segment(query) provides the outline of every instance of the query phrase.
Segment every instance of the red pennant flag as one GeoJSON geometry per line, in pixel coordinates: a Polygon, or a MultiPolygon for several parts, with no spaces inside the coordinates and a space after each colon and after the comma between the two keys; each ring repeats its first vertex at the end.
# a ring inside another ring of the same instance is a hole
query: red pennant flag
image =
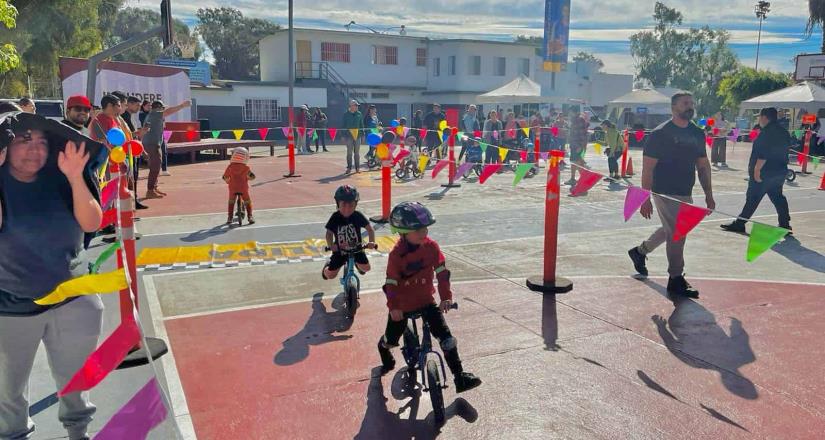
{"type": "Polygon", "coordinates": [[[334,142],[337,133],[337,129],[335,128],[329,128],[328,131],[329,136],[332,142],[333,140],[334,142]]]}
{"type": "Polygon", "coordinates": [[[476,129],[473,133],[473,136],[476,138],[481,138],[482,134],[481,131],[477,130],[476,129]]]}
{"type": "Polygon", "coordinates": [[[575,196],[586,192],[599,182],[603,175],[584,169],[580,169],[580,177],[575,186],[571,191],[571,195],[575,196]]]}
{"type": "Polygon", "coordinates": [[[441,160],[440,159],[434,168],[433,167],[432,173],[431,175],[433,179],[437,176],[438,173],[448,165],[449,161],[450,160],[444,159],[441,160]]]}
{"type": "Polygon", "coordinates": [[[804,154],[802,153],[798,153],[797,156],[797,162],[799,166],[803,165],[804,159],[804,154]]]}
{"type": "Polygon", "coordinates": [[[191,129],[186,132],[186,139],[190,142],[192,142],[196,140],[197,136],[197,134],[195,130],[194,130],[191,129]]]}
{"type": "Polygon", "coordinates": [[[101,219],[100,229],[105,227],[116,222],[117,218],[117,212],[115,208],[110,209],[103,213],[102,220],[101,219]]]}
{"type": "Polygon", "coordinates": [[[302,139],[305,138],[306,132],[306,128],[304,127],[297,127],[297,128],[299,135],[302,139]]]}
{"type": "Polygon", "coordinates": [[[754,141],[758,136],[760,131],[757,129],[752,129],[749,134],[749,137],[751,141],[754,141]]]}
{"type": "Polygon", "coordinates": [[[393,166],[394,166],[401,160],[410,155],[410,151],[405,149],[401,149],[398,154],[397,154],[393,160],[393,166]]]}
{"type": "Polygon", "coordinates": [[[479,178],[479,184],[483,184],[490,176],[494,174],[502,167],[502,163],[497,163],[493,164],[489,164],[485,165],[479,178]]]}
{"type": "Polygon", "coordinates": [[[508,137],[513,138],[517,137],[516,136],[516,132],[515,129],[508,129],[507,131],[508,137]]]}
{"type": "Polygon", "coordinates": [[[705,140],[708,147],[711,147],[713,142],[713,138],[710,136],[706,136],[705,140]]]}
{"type": "Polygon", "coordinates": [[[423,128],[419,130],[419,137],[421,138],[425,138],[427,135],[427,130],[424,128],[423,128]]]}
{"type": "Polygon", "coordinates": [[[672,238],[674,241],[678,241],[682,239],[711,212],[707,209],[692,205],[682,203],[677,215],[675,229],[672,238]]]}
{"type": "Polygon", "coordinates": [[[262,140],[265,140],[267,136],[269,129],[270,128],[262,127],[258,129],[258,130],[262,140]]]}
{"type": "Polygon", "coordinates": [[[117,190],[119,186],[118,179],[111,179],[106,185],[103,189],[101,193],[101,207],[105,209],[115,198],[117,194],[117,190]]]}
{"type": "Polygon", "coordinates": [[[527,162],[527,151],[520,151],[520,158],[521,162],[527,162]]]}
{"type": "Polygon", "coordinates": [[[641,142],[645,135],[644,131],[642,130],[636,130],[635,133],[635,138],[637,142],[641,142]]]}
{"type": "Polygon", "coordinates": [[[89,356],[84,364],[75,374],[63,389],[59,391],[58,396],[63,396],[70,393],[89,390],[98,384],[112,371],[120,364],[130,350],[140,342],[140,334],[136,324],[131,318],[121,322],[120,326],[89,356]]]}
{"type": "Polygon", "coordinates": [[[559,128],[556,126],[552,126],[551,129],[550,128],[553,137],[558,137],[559,133],[559,128]]]}
{"type": "Polygon", "coordinates": [[[720,129],[718,127],[714,127],[712,130],[712,132],[714,136],[718,136],[720,132],[720,129]]]}

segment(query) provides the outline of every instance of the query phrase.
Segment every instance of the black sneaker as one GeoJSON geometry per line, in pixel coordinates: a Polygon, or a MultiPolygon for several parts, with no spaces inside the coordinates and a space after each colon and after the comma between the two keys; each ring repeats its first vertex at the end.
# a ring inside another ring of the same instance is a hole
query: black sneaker
{"type": "Polygon", "coordinates": [[[635,269],[640,275],[644,276],[648,276],[648,271],[646,267],[646,256],[639,251],[638,247],[635,247],[628,251],[628,254],[632,261],[635,269]]]}
{"type": "Polygon", "coordinates": [[[456,388],[456,392],[459,393],[478,387],[482,383],[481,379],[477,377],[471,373],[467,372],[463,372],[454,378],[454,383],[456,388]]]}
{"type": "Polygon", "coordinates": [[[668,281],[667,289],[668,293],[675,295],[679,295],[684,296],[691,298],[699,298],[699,292],[688,283],[684,277],[685,276],[679,275],[681,276],[670,277],[668,281]]]}
{"type": "Polygon", "coordinates": [[[146,209],[148,209],[148,206],[141,204],[143,203],[137,202],[135,204],[135,208],[139,210],[146,209]]]}
{"type": "Polygon", "coordinates": [[[377,346],[382,363],[382,375],[394,369],[395,367],[395,360],[389,348],[386,348],[380,339],[377,346]]]}
{"type": "Polygon", "coordinates": [[[110,234],[114,234],[116,233],[116,229],[114,225],[109,225],[99,231],[100,234],[105,235],[110,234]]]}
{"type": "Polygon", "coordinates": [[[788,230],[789,232],[785,235],[787,236],[791,236],[793,235],[792,228],[789,224],[785,225],[779,225],[780,228],[783,228],[788,230]]]}
{"type": "Polygon", "coordinates": [[[746,232],[745,224],[743,222],[735,221],[729,224],[720,224],[720,228],[726,231],[731,232],[742,234],[745,234],[746,232]]]}

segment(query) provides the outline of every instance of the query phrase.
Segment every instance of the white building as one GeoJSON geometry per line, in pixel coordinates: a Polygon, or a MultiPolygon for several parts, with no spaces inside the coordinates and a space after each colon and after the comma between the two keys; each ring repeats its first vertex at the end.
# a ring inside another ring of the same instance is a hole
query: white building
{"type": "MultiPolygon", "coordinates": [[[[611,100],[632,90],[632,75],[603,74],[586,63],[570,63],[565,71],[554,74],[543,71],[539,48],[532,44],[496,41],[456,39],[432,39],[410,36],[312,29],[294,29],[295,66],[288,66],[288,31],[280,30],[260,41],[261,82],[226,83],[232,90],[216,91],[208,88],[194,89],[192,93],[199,107],[208,102],[210,108],[198,112],[199,118],[216,113],[220,104],[226,103],[246,109],[264,106],[284,108],[289,69],[294,68],[296,76],[295,105],[305,104],[325,108],[332,127],[336,126],[346,108],[347,99],[354,98],[363,103],[375,104],[383,121],[405,116],[409,118],[416,109],[427,111],[429,103],[439,102],[446,111],[460,111],[468,104],[475,103],[476,96],[501,86],[521,74],[525,74],[540,84],[548,102],[545,108],[554,107],[560,110],[571,104],[571,99],[582,101],[595,108],[604,107],[611,100]]],[[[538,105],[527,106],[511,106],[517,111],[537,111],[538,105]]],[[[241,127],[250,122],[246,111],[235,125],[241,127]]],[[[282,120],[287,113],[281,111],[279,116],[282,120]]]]}

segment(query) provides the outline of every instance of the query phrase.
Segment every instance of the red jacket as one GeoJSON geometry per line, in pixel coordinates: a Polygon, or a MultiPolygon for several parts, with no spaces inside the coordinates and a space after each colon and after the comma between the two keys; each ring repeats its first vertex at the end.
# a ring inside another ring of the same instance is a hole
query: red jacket
{"type": "Polygon", "coordinates": [[[384,291],[387,297],[387,305],[390,310],[398,309],[405,313],[417,310],[434,302],[435,288],[433,282],[437,276],[439,295],[442,301],[451,300],[452,296],[450,288],[449,273],[445,265],[445,258],[436,242],[428,238],[420,246],[413,246],[402,237],[390,253],[387,268],[387,277],[384,287],[384,291]]]}

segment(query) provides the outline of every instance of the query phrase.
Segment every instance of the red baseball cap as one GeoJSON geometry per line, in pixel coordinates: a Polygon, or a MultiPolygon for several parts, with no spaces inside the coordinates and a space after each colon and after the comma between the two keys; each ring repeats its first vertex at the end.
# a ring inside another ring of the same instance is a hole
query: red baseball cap
{"type": "Polygon", "coordinates": [[[86,96],[82,95],[74,95],[69,98],[67,102],[67,108],[78,107],[84,107],[90,109],[92,108],[91,102],[86,96]]]}

